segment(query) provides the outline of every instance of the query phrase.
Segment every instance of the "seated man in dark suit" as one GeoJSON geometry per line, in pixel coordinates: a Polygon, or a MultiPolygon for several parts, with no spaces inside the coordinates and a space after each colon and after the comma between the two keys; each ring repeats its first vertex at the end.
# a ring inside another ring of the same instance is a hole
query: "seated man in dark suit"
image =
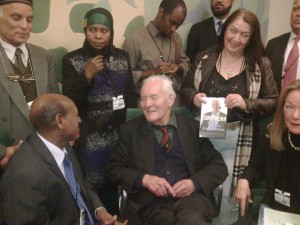
{"type": "Polygon", "coordinates": [[[227,176],[227,169],[222,157],[214,148],[210,141],[204,138],[199,138],[199,124],[194,120],[171,112],[176,95],[173,89],[171,80],[167,76],[159,75],[150,77],[144,80],[141,90],[141,105],[144,115],[129,121],[121,127],[119,139],[106,168],[106,175],[111,182],[122,185],[128,193],[128,204],[125,212],[131,224],[136,225],[140,224],[165,225],[173,224],[184,225],[200,225],[209,224],[216,213],[210,197],[212,190],[223,182],[227,176]]]}
{"type": "Polygon", "coordinates": [[[108,224],[121,225],[116,221],[118,216],[113,216],[106,212],[95,191],[85,182],[75,155],[70,146],[69,142],[79,137],[79,123],[81,122],[75,104],[67,97],[57,94],[45,94],[36,98],[31,107],[29,115],[30,120],[36,130],[23,143],[9,164],[5,171],[0,183],[0,222],[11,225],[23,225],[27,224],[36,225],[63,225],[86,224],[93,225],[97,219],[103,224],[108,224]]]}

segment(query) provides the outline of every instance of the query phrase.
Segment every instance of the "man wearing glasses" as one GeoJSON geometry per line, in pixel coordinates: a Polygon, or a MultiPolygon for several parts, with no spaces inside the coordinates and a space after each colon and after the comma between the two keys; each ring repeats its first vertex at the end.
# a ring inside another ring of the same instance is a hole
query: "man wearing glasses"
{"type": "Polygon", "coordinates": [[[39,95],[45,93],[59,93],[58,85],[56,80],[55,71],[54,59],[45,49],[26,43],[30,35],[32,29],[33,13],[33,4],[32,0],[0,0],[0,116],[0,131],[8,133],[14,140],[13,146],[5,147],[0,143],[0,157],[11,148],[18,148],[20,143],[27,135],[33,131],[33,128],[29,121],[28,115],[30,106],[33,100],[39,95]]]}

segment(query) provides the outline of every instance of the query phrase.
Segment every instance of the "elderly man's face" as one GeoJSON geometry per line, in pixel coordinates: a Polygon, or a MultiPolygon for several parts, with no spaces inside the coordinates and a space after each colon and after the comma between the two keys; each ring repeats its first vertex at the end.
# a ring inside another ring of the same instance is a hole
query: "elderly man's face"
{"type": "Polygon", "coordinates": [[[174,97],[171,95],[166,93],[163,88],[163,84],[162,81],[150,81],[143,85],[143,86],[141,90],[141,107],[148,122],[152,124],[160,126],[161,125],[166,125],[169,121],[171,113],[171,108],[174,102],[174,97]]]}
{"type": "Polygon", "coordinates": [[[23,43],[27,42],[31,32],[32,28],[32,24],[33,16],[32,7],[26,4],[20,3],[12,3],[6,4],[1,6],[2,12],[0,16],[0,36],[2,40],[16,47],[17,47],[23,43]]]}

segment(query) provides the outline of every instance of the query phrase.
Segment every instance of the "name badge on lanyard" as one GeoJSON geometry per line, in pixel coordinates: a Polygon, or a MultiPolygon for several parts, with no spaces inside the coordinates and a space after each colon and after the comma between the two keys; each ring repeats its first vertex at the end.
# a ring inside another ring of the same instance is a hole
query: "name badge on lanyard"
{"type": "Polygon", "coordinates": [[[86,210],[82,209],[80,211],[80,225],[84,225],[85,223],[85,211],[86,210]]]}
{"type": "Polygon", "coordinates": [[[124,108],[125,108],[125,103],[123,97],[123,95],[120,95],[116,97],[113,97],[113,110],[118,110],[124,108]]]}
{"type": "Polygon", "coordinates": [[[290,207],[290,198],[291,194],[287,192],[284,192],[278,189],[275,189],[274,196],[275,201],[286,206],[290,207]]]}

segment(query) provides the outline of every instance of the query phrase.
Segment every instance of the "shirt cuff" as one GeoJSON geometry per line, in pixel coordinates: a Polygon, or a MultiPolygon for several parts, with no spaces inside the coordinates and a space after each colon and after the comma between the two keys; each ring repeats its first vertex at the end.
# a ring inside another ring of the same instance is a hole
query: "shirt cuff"
{"type": "Polygon", "coordinates": [[[95,218],[98,219],[97,214],[97,210],[100,209],[105,209],[103,210],[108,211],[103,207],[99,207],[95,209],[94,214],[95,214],[95,218]]]}

